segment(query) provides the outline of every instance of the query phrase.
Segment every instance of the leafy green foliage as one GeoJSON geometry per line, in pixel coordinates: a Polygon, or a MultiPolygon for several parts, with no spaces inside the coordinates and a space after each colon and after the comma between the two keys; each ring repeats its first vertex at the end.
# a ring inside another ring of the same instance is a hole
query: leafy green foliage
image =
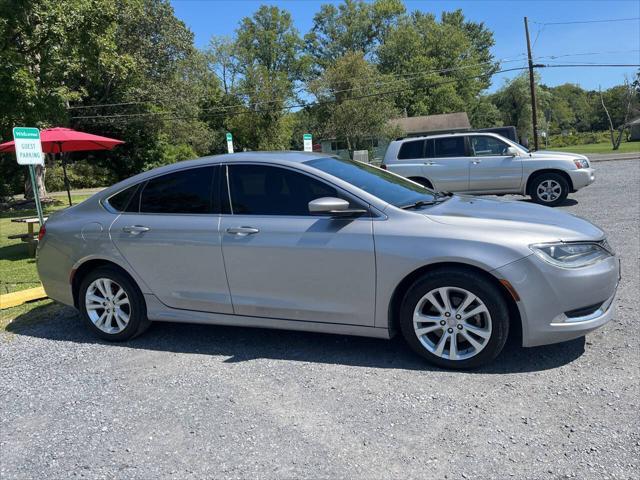
{"type": "Polygon", "coordinates": [[[325,138],[334,138],[345,141],[350,151],[367,148],[371,139],[378,138],[388,138],[397,133],[389,129],[387,122],[396,115],[393,99],[387,95],[376,95],[384,91],[384,85],[390,81],[389,77],[379,73],[376,68],[365,60],[363,53],[350,52],[340,58],[324,72],[323,76],[313,82],[310,88],[320,103],[318,114],[325,119],[324,123],[325,128],[321,135],[325,138]]]}

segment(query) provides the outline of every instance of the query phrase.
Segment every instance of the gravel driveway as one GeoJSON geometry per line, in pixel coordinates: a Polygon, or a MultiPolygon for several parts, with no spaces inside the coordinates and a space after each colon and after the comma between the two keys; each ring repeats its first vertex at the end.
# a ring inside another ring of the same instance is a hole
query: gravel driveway
{"type": "Polygon", "coordinates": [[[614,161],[597,164],[597,183],[575,194],[562,208],[588,218],[608,231],[610,242],[623,259],[623,279],[618,294],[615,319],[585,340],[526,350],[510,344],[493,365],[471,373],[444,371],[424,364],[396,339],[389,341],[362,338],[238,328],[157,324],[142,338],[117,346],[96,341],[81,325],[72,310],[48,306],[46,321],[20,317],[0,337],[0,477],[9,478],[280,478],[638,478],[640,470],[640,332],[639,285],[640,161],[614,161]]]}

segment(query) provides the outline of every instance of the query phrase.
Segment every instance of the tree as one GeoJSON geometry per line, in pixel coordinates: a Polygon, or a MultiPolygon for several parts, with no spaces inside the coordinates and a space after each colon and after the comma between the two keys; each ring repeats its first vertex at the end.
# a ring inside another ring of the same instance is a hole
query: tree
{"type": "Polygon", "coordinates": [[[485,96],[478,96],[469,106],[467,109],[469,120],[473,128],[488,128],[502,126],[503,124],[501,113],[499,109],[492,103],[489,97],[485,96]]]}
{"type": "Polygon", "coordinates": [[[410,116],[445,113],[465,110],[490,83],[491,75],[498,69],[490,52],[493,41],[492,33],[481,23],[467,22],[459,9],[451,13],[444,13],[438,22],[433,15],[414,12],[409,16],[404,16],[394,25],[389,27],[384,43],[376,50],[380,71],[405,79],[407,87],[395,96],[396,106],[410,116]]]}
{"type": "Polygon", "coordinates": [[[305,36],[306,48],[313,58],[317,74],[348,52],[361,52],[367,57],[372,56],[378,46],[383,43],[387,32],[406,11],[402,0],[374,0],[371,4],[361,0],[346,0],[337,7],[332,4],[324,4],[314,18],[313,26],[310,32],[305,36]]]}
{"type": "Polygon", "coordinates": [[[369,148],[372,139],[388,138],[398,133],[388,126],[388,120],[397,115],[390,95],[378,95],[384,92],[384,85],[390,81],[389,77],[379,73],[375,67],[366,61],[362,52],[349,52],[339,59],[317,80],[311,84],[310,89],[319,102],[319,117],[325,119],[322,134],[325,138],[335,137],[339,141],[345,141],[349,151],[369,148]]]}
{"type": "MultiPolygon", "coordinates": [[[[177,17],[167,0],[124,0],[118,3],[107,0],[70,0],[63,2],[52,0],[9,0],[0,3],[0,57],[3,67],[0,71],[0,137],[9,138],[13,125],[31,125],[43,128],[55,125],[68,126],[125,140],[125,144],[112,151],[92,154],[92,161],[107,166],[118,180],[153,165],[208,152],[212,141],[208,125],[198,117],[204,98],[215,98],[220,89],[193,43],[193,35],[177,17]]],[[[12,178],[5,192],[16,193],[18,189],[14,179],[21,176],[14,160],[5,155],[0,161],[1,178],[12,178]]]]}
{"type": "MultiPolygon", "coordinates": [[[[506,82],[504,86],[491,96],[491,100],[501,112],[504,125],[511,125],[516,127],[521,140],[529,139],[532,135],[532,119],[530,91],[528,74],[524,73],[506,82]]],[[[539,79],[536,74],[536,96],[539,110],[544,111],[547,109],[550,101],[550,94],[539,86],[539,79]]],[[[547,122],[543,115],[542,117],[538,119],[539,128],[543,130],[547,130],[547,122]]]]}
{"type": "Polygon", "coordinates": [[[242,102],[243,106],[233,111],[228,123],[230,129],[240,132],[240,146],[251,149],[280,149],[287,148],[290,142],[292,125],[284,111],[296,98],[295,89],[296,83],[302,79],[308,67],[308,62],[303,53],[303,42],[293,24],[289,13],[276,7],[261,6],[252,17],[243,19],[237,33],[234,51],[240,76],[237,89],[233,91],[242,102]]]}
{"type": "Polygon", "coordinates": [[[614,87],[608,91],[610,103],[610,107],[615,108],[611,113],[606,104],[605,98],[601,90],[599,90],[601,104],[608,120],[610,139],[613,150],[618,150],[625,130],[628,126],[628,124],[635,100],[636,105],[638,100],[638,94],[633,84],[631,86],[626,78],[624,85],[618,87],[614,87]]]}

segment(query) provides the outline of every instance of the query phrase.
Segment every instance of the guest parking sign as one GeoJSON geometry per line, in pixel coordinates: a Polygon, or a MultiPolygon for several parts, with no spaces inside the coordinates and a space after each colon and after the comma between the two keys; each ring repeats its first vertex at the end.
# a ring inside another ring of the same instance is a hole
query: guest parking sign
{"type": "Polygon", "coordinates": [[[13,134],[17,163],[21,165],[44,165],[44,155],[43,155],[39,129],[28,127],[15,127],[13,130],[13,134]]]}

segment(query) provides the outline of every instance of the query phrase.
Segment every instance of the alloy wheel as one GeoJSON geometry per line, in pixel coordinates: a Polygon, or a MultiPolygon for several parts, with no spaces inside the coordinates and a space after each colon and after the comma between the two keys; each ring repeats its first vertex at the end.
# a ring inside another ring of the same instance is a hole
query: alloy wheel
{"type": "Polygon", "coordinates": [[[125,290],[116,282],[108,278],[98,278],[91,283],[86,290],[85,299],[85,307],[89,318],[94,325],[102,331],[109,334],[117,334],[123,331],[128,325],[131,314],[131,308],[129,298],[125,290]]]}
{"type": "Polygon", "coordinates": [[[562,192],[562,186],[556,181],[552,179],[548,179],[539,183],[536,190],[537,191],[537,195],[542,201],[550,203],[556,200],[561,196],[562,192]]]}
{"type": "Polygon", "coordinates": [[[488,309],[482,300],[470,291],[457,287],[440,287],[430,291],[420,299],[415,308],[413,318],[414,331],[420,342],[429,352],[441,358],[451,360],[464,360],[476,356],[488,343],[492,334],[492,325],[491,316],[488,309]]]}

